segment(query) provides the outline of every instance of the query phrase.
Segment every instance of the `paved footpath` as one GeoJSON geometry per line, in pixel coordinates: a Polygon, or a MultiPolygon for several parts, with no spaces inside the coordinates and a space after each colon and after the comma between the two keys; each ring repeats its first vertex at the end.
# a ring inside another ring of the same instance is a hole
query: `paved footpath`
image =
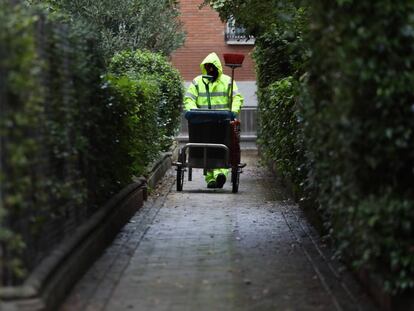
{"type": "Polygon", "coordinates": [[[243,159],[248,165],[241,176],[239,194],[232,194],[230,182],[221,190],[206,189],[201,170],[193,170],[193,182],[185,181],[183,192],[176,192],[174,182],[175,178],[173,169],[168,173],[162,184],[153,194],[143,207],[124,228],[113,243],[74,288],[62,306],[60,311],[107,311],[130,310],[176,311],[267,310],[275,311],[300,310],[376,310],[369,300],[347,272],[341,272],[341,267],[331,259],[330,252],[321,242],[296,205],[286,198],[281,189],[267,170],[258,166],[258,156],[251,152],[243,154],[243,159]]]}

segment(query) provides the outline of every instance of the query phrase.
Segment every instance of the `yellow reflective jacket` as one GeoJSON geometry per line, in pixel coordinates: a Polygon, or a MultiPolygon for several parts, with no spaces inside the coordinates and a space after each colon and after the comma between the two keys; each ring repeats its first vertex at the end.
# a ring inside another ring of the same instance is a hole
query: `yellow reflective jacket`
{"type": "MultiPolygon", "coordinates": [[[[231,89],[231,78],[227,75],[223,74],[222,66],[219,58],[216,53],[210,53],[203,61],[200,65],[201,71],[203,75],[208,74],[204,66],[207,63],[214,64],[218,70],[218,76],[215,82],[211,82],[204,78],[202,78],[202,75],[196,77],[187,89],[184,99],[184,108],[187,112],[192,109],[215,109],[230,110],[229,94],[231,89]],[[209,98],[210,100],[210,108],[209,105],[209,98]]],[[[233,94],[232,111],[238,113],[240,112],[241,107],[243,104],[243,96],[239,93],[238,88],[235,82],[233,82],[233,94]]]]}

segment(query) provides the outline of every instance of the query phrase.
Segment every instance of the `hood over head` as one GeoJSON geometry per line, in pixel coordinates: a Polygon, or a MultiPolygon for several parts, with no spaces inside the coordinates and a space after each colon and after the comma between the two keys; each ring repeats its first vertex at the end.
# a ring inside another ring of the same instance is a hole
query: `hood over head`
{"type": "Polygon", "coordinates": [[[214,65],[218,70],[218,77],[220,77],[222,75],[223,71],[222,65],[220,60],[217,54],[213,52],[214,53],[211,53],[204,59],[200,65],[201,71],[204,76],[205,74],[206,76],[207,72],[204,66],[206,63],[210,63],[214,65]]]}

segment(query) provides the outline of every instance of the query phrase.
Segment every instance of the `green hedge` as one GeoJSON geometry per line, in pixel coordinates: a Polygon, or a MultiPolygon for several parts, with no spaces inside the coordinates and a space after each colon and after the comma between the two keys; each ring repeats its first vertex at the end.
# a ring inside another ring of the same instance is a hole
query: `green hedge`
{"type": "Polygon", "coordinates": [[[132,175],[139,176],[146,172],[146,166],[160,153],[160,132],[157,121],[159,99],[161,94],[159,84],[150,77],[143,76],[139,77],[133,76],[129,73],[124,75],[116,76],[110,74],[106,78],[106,85],[111,95],[110,99],[108,103],[112,112],[118,118],[110,120],[117,123],[118,130],[113,133],[112,137],[117,143],[116,151],[124,156],[112,160],[112,165],[125,169],[125,171],[118,170],[119,177],[116,180],[122,180],[129,181],[132,175]],[[125,163],[131,163],[126,166],[125,163]]]}
{"type": "Polygon", "coordinates": [[[309,50],[305,40],[305,35],[307,31],[308,16],[307,11],[303,8],[299,8],[295,10],[289,9],[289,18],[286,20],[278,20],[270,24],[266,32],[257,35],[256,46],[253,55],[255,61],[257,81],[259,89],[265,88],[275,81],[291,76],[298,80],[305,71],[308,58],[309,58],[309,50]]]}
{"type": "Polygon", "coordinates": [[[406,0],[392,2],[384,0],[370,2],[346,0],[308,2],[303,8],[307,22],[295,23],[292,6],[304,5],[302,1],[280,0],[213,0],[208,2],[225,17],[232,15],[248,29],[256,32],[257,43],[255,57],[257,68],[261,128],[260,133],[260,145],[265,157],[274,161],[279,173],[292,179],[303,196],[314,199],[314,205],[324,219],[326,228],[338,248],[338,254],[357,269],[365,269],[376,279],[383,280],[383,287],[393,295],[414,287],[414,192],[412,187],[414,160],[414,94],[412,90],[414,83],[414,2],[406,0]],[[261,7],[266,6],[273,8],[262,13],[261,7]],[[258,12],[253,18],[249,17],[252,11],[258,12]]]}
{"type": "MultiPolygon", "coordinates": [[[[7,210],[10,205],[19,206],[20,210],[29,208],[26,199],[30,194],[32,181],[30,177],[30,169],[35,159],[29,156],[37,153],[39,148],[35,140],[31,138],[29,134],[34,126],[40,123],[39,113],[42,109],[39,99],[41,95],[37,72],[33,68],[39,69],[40,65],[36,58],[36,48],[32,26],[35,22],[36,18],[20,7],[12,7],[4,2],[0,2],[0,22],[2,31],[0,33],[0,85],[0,138],[1,150],[0,192],[1,196],[0,209],[0,243],[7,252],[6,254],[15,254],[21,252],[24,246],[24,242],[21,237],[15,234],[11,228],[5,225],[6,220],[9,214],[7,210]],[[13,101],[13,105],[8,104],[9,97],[13,101]]],[[[4,258],[0,257],[0,264],[4,270],[12,271],[19,276],[23,275],[24,269],[20,261],[14,258],[5,262],[4,258]]]]}
{"type": "Polygon", "coordinates": [[[97,43],[100,37],[84,24],[73,21],[69,25],[57,14],[50,14],[37,8],[0,2],[0,9],[0,121],[0,241],[2,249],[0,256],[1,281],[4,286],[21,283],[30,271],[63,239],[72,235],[75,229],[120,189],[132,181],[133,177],[145,173],[146,168],[162,149],[166,150],[171,143],[171,137],[178,125],[178,113],[182,96],[182,86],[180,77],[163,58],[144,54],[150,60],[157,60],[154,73],[119,68],[116,74],[104,67],[105,59],[97,43]]]}
{"type": "Polygon", "coordinates": [[[133,79],[139,79],[143,76],[149,77],[158,83],[161,91],[158,102],[158,126],[161,137],[159,142],[161,150],[166,151],[170,147],[174,137],[177,133],[182,106],[183,96],[183,82],[178,71],[174,69],[164,56],[146,51],[125,51],[117,54],[113,57],[109,66],[109,72],[115,75],[119,75],[127,71],[133,79]]]}
{"type": "Polygon", "coordinates": [[[301,197],[305,196],[304,187],[304,180],[307,174],[305,162],[305,147],[303,139],[303,118],[299,110],[298,97],[300,93],[301,84],[299,80],[306,70],[309,57],[309,49],[305,42],[305,35],[307,31],[308,17],[307,11],[303,8],[296,8],[288,7],[286,12],[290,17],[286,19],[278,19],[268,27],[266,32],[258,36],[254,56],[256,68],[258,86],[259,116],[258,142],[262,156],[268,163],[272,163],[279,174],[290,181],[294,188],[293,190],[296,196],[301,197]]]}
{"type": "Polygon", "coordinates": [[[306,176],[303,166],[304,160],[304,149],[301,122],[301,117],[298,112],[297,102],[300,89],[300,84],[292,77],[288,77],[277,81],[265,88],[260,89],[258,93],[259,104],[260,126],[258,132],[258,141],[261,151],[261,156],[265,159],[267,163],[273,163],[277,172],[282,176],[290,181],[295,188],[294,192],[299,195],[301,191],[300,185],[306,176]]]}
{"type": "Polygon", "coordinates": [[[82,0],[24,0],[28,3],[41,5],[49,11],[54,12],[64,15],[67,20],[79,22],[81,21],[87,29],[92,29],[100,38],[97,44],[101,54],[105,56],[105,62],[109,62],[112,57],[115,53],[127,50],[147,49],[165,55],[169,55],[175,50],[184,44],[185,35],[179,17],[180,15],[179,4],[177,0],[153,0],[149,1],[145,0],[102,0],[98,1],[82,0]]]}
{"type": "Polygon", "coordinates": [[[413,66],[414,62],[414,3],[410,1],[391,2],[387,1],[364,2],[350,1],[335,1],[331,2],[317,2],[312,5],[312,30],[310,40],[314,51],[309,70],[309,91],[304,100],[303,111],[307,123],[305,129],[307,145],[313,160],[312,172],[314,188],[318,190],[319,203],[329,216],[331,228],[340,248],[354,259],[354,264],[382,275],[385,281],[385,288],[394,292],[414,287],[414,208],[414,192],[412,187],[414,160],[413,66]]]}
{"type": "Polygon", "coordinates": [[[58,24],[50,18],[34,9],[19,5],[3,4],[1,8],[1,23],[2,33],[0,37],[2,78],[1,85],[2,95],[0,121],[1,155],[1,196],[0,214],[2,214],[0,240],[4,249],[0,264],[3,271],[3,281],[7,284],[15,282],[36,265],[48,250],[62,238],[64,228],[59,232],[48,232],[47,227],[53,222],[61,222],[69,212],[75,218],[87,214],[86,205],[88,193],[86,185],[89,178],[80,163],[87,165],[87,138],[89,114],[87,108],[99,86],[92,82],[94,78],[99,82],[99,72],[88,45],[89,37],[80,32],[71,32],[68,25],[58,24]]]}

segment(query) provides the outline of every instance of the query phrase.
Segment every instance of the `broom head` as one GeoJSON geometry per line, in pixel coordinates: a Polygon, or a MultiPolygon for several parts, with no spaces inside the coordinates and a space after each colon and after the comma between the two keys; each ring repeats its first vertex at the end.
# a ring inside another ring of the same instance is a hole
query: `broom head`
{"type": "Polygon", "coordinates": [[[224,59],[225,61],[225,65],[228,66],[236,66],[240,67],[242,64],[245,56],[242,54],[237,54],[230,53],[226,54],[223,54],[224,59]]]}

